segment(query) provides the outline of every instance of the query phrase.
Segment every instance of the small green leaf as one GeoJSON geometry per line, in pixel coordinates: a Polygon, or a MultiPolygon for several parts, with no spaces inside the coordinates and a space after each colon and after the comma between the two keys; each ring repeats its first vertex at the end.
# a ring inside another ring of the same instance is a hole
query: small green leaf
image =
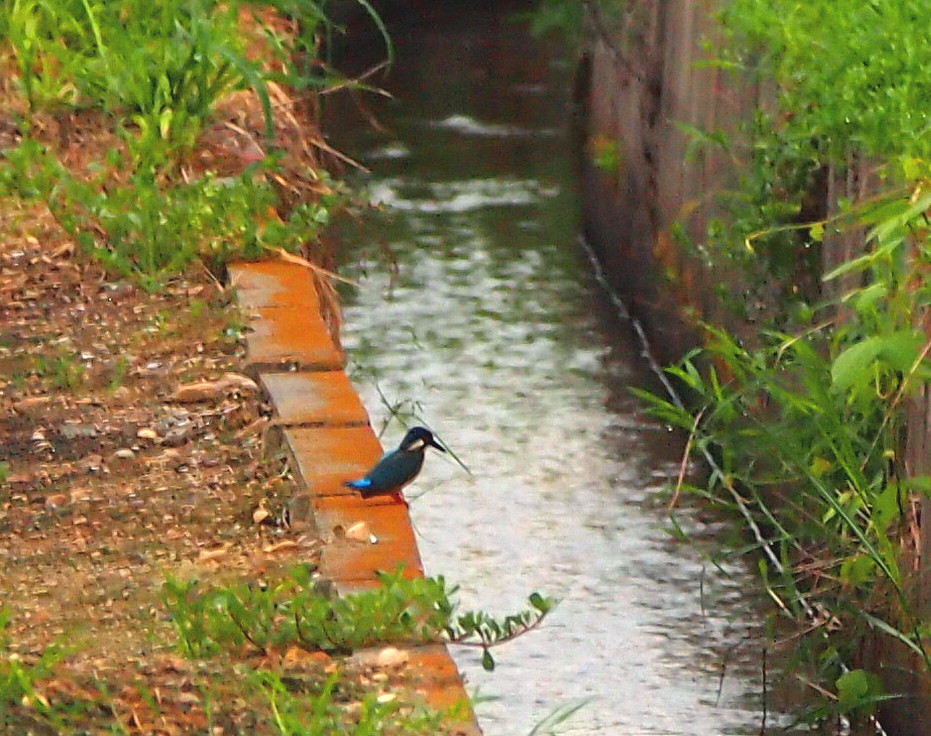
{"type": "Polygon", "coordinates": [[[901,239],[895,235],[902,227],[916,218],[923,215],[931,206],[931,193],[922,193],[918,190],[914,196],[897,203],[901,210],[897,214],[882,221],[868,233],[868,239],[874,239],[882,246],[887,240],[892,245],[898,245],[901,239]]]}
{"type": "Polygon", "coordinates": [[[876,568],[876,562],[866,555],[859,555],[857,556],[845,559],[840,568],[840,579],[852,587],[857,587],[863,583],[875,578],[876,568]]]}
{"type": "Polygon", "coordinates": [[[872,370],[876,362],[880,360],[893,370],[902,371],[910,370],[917,360],[924,343],[924,336],[916,330],[903,330],[887,336],[876,336],[868,338],[852,345],[835,358],[831,368],[832,387],[835,391],[844,392],[862,380],[867,372],[872,370]]]}
{"type": "Polygon", "coordinates": [[[907,488],[927,496],[931,496],[931,476],[925,475],[920,476],[916,476],[908,479],[904,482],[907,488]]]}
{"type": "Polygon", "coordinates": [[[495,668],[495,662],[493,657],[490,651],[487,648],[483,650],[482,661],[482,666],[484,670],[489,671],[493,671],[495,668]]]}
{"type": "Polygon", "coordinates": [[[861,669],[856,669],[848,672],[840,676],[837,680],[836,684],[838,692],[838,699],[841,706],[845,711],[855,706],[869,694],[870,688],[870,682],[867,673],[861,669]]]}
{"type": "Polygon", "coordinates": [[[924,335],[916,330],[902,330],[882,339],[880,357],[893,369],[899,371],[909,371],[917,360],[924,344],[924,335]]]}
{"type": "Polygon", "coordinates": [[[546,613],[550,611],[553,605],[552,600],[543,596],[539,592],[534,592],[529,597],[529,601],[530,605],[541,613],[546,613]]]}
{"type": "Polygon", "coordinates": [[[829,272],[822,277],[822,281],[829,281],[837,278],[850,272],[864,270],[875,260],[875,254],[868,253],[848,261],[847,261],[829,272]]]}
{"type": "Polygon", "coordinates": [[[910,156],[905,156],[901,161],[902,172],[906,180],[915,180],[919,178],[921,173],[921,166],[919,160],[910,156]]]}
{"type": "Polygon", "coordinates": [[[880,337],[872,337],[856,343],[842,352],[834,361],[831,368],[832,389],[838,392],[843,392],[859,381],[866,371],[870,370],[881,351],[880,337]]]}
{"type": "Polygon", "coordinates": [[[845,673],[838,678],[836,682],[838,693],[838,704],[842,712],[849,713],[859,712],[864,713],[870,712],[877,703],[890,698],[885,694],[882,682],[878,676],[874,674],[861,669],[856,669],[845,673]]]}
{"type": "Polygon", "coordinates": [[[890,522],[899,516],[900,512],[900,503],[899,488],[896,483],[889,483],[885,489],[877,496],[873,502],[873,506],[871,518],[871,524],[876,531],[881,532],[885,532],[890,522]]]}
{"type": "Polygon", "coordinates": [[[867,313],[878,302],[886,297],[888,293],[888,285],[883,282],[877,282],[863,289],[854,292],[848,296],[846,300],[851,302],[858,313],[863,314],[867,313]]]}

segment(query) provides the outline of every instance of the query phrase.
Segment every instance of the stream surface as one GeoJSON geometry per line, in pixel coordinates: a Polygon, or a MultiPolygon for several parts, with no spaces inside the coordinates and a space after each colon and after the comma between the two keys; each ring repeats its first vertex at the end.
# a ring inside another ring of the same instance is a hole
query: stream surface
{"type": "MultiPolygon", "coordinates": [[[[763,717],[763,643],[758,582],[740,559],[709,560],[722,549],[719,523],[681,506],[675,520],[693,539],[685,543],[672,535],[666,492],[679,473],[683,439],[645,414],[627,386],[657,387],[632,331],[600,289],[579,240],[579,206],[569,142],[571,68],[495,11],[436,2],[410,26],[392,29],[397,57],[386,85],[396,99],[372,107],[384,130],[375,130],[346,110],[328,124],[338,148],[369,167],[368,194],[381,212],[365,212],[344,231],[345,275],[361,285],[345,292],[343,338],[353,378],[378,430],[394,409],[417,413],[471,470],[471,475],[445,456],[430,451],[423,473],[406,491],[427,572],[459,585],[461,605],[504,615],[522,608],[533,590],[561,599],[543,627],[496,650],[497,669],[483,672],[478,649],[452,648],[470,690],[489,697],[476,707],[487,736],[524,734],[558,707],[586,703],[558,732],[630,736],[759,734],[763,717]]],[[[386,447],[396,445],[405,429],[393,420],[381,438],[386,447]]],[[[801,733],[776,728],[781,718],[769,711],[766,734],[801,733]]]]}

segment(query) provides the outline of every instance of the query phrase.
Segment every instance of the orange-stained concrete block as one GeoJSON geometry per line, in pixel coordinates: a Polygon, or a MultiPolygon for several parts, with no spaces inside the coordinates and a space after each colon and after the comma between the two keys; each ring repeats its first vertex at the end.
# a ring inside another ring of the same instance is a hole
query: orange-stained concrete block
{"type": "Polygon", "coordinates": [[[315,371],[311,372],[283,373],[275,372],[262,373],[259,377],[277,412],[280,425],[368,425],[368,415],[344,371],[315,371]]]}
{"type": "Polygon", "coordinates": [[[365,521],[371,532],[381,539],[389,540],[408,539],[412,547],[416,546],[407,507],[390,496],[384,496],[364,499],[354,492],[352,495],[320,497],[312,499],[312,503],[319,528],[325,534],[339,528],[348,529],[354,524],[360,521],[365,521]]]}
{"type": "Polygon", "coordinates": [[[279,260],[250,263],[232,264],[229,269],[231,282],[236,289],[239,305],[249,314],[251,331],[246,335],[247,361],[253,370],[272,369],[287,364],[303,368],[333,370],[343,367],[343,355],[334,345],[320,313],[319,302],[311,276],[304,267],[279,260]]]}
{"type": "Polygon", "coordinates": [[[314,311],[298,307],[268,307],[255,310],[249,323],[251,331],[246,334],[247,364],[254,370],[274,370],[285,365],[294,366],[300,369],[323,370],[340,370],[344,364],[343,354],[334,346],[326,326],[314,307],[314,311]]]}
{"type": "Polygon", "coordinates": [[[361,477],[382,454],[382,449],[370,426],[354,426],[350,427],[290,427],[283,429],[282,434],[285,443],[294,461],[293,467],[299,479],[314,497],[336,495],[359,495],[343,485],[345,481],[361,477]]]}
{"type": "Polygon", "coordinates": [[[423,577],[423,569],[406,506],[390,499],[365,500],[357,496],[331,496],[313,499],[314,513],[318,528],[326,541],[321,562],[320,571],[323,576],[333,580],[348,581],[375,580],[377,572],[393,572],[399,564],[404,564],[404,577],[423,577]],[[354,528],[360,529],[362,524],[370,538],[363,536],[357,539],[345,538],[346,532],[354,528]]]}
{"type": "MultiPolygon", "coordinates": [[[[392,658],[404,663],[401,672],[402,686],[417,695],[430,706],[438,710],[456,706],[462,708],[458,715],[464,720],[448,724],[453,733],[474,736],[481,733],[475,724],[473,712],[456,667],[446,647],[441,644],[425,644],[427,645],[397,647],[398,653],[392,658]]],[[[352,661],[366,667],[378,667],[384,647],[356,652],[352,657],[352,661]]]]}
{"type": "Polygon", "coordinates": [[[349,582],[376,581],[379,573],[394,573],[400,564],[404,566],[403,578],[417,578],[424,577],[417,550],[402,542],[392,542],[380,541],[376,544],[344,540],[326,541],[323,548],[318,570],[321,576],[329,580],[337,580],[349,582]]]}
{"type": "Polygon", "coordinates": [[[297,307],[309,305],[313,314],[319,312],[318,296],[311,275],[305,267],[280,260],[268,260],[270,261],[234,263],[229,266],[230,283],[236,289],[237,301],[243,309],[251,310],[269,307],[297,307]]]}
{"type": "Polygon", "coordinates": [[[474,716],[458,670],[446,647],[441,645],[434,645],[411,648],[406,674],[410,679],[410,687],[423,696],[427,703],[435,709],[443,709],[463,703],[464,711],[463,716],[465,720],[462,733],[480,733],[474,722],[474,716]]]}

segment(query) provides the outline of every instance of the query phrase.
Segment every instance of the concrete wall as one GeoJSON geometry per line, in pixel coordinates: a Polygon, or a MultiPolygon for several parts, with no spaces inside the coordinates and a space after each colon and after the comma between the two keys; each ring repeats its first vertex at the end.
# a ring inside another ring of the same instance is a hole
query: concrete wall
{"type": "Polygon", "coordinates": [[[719,129],[736,139],[739,121],[746,118],[761,97],[758,88],[745,80],[734,81],[721,69],[695,64],[709,57],[700,44],[715,31],[709,16],[711,2],[644,0],[620,21],[590,14],[587,19],[586,46],[577,98],[585,111],[582,135],[588,152],[581,165],[585,207],[586,234],[633,312],[644,321],[663,359],[672,359],[693,343],[688,316],[721,317],[706,273],[673,239],[676,226],[697,242],[702,238],[709,218],[715,216],[715,194],[735,182],[739,162],[721,150],[704,150],[688,157],[689,137],[677,123],[710,130],[719,129]],[[616,146],[620,164],[616,171],[601,170],[592,163],[593,155],[609,146],[616,146]]]}

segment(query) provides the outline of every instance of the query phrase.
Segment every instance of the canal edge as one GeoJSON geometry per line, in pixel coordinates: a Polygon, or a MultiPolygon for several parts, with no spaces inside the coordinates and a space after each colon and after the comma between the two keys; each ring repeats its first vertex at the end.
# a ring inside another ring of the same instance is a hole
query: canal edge
{"type": "MultiPolygon", "coordinates": [[[[247,321],[245,372],[257,380],[274,411],[274,444],[286,453],[302,497],[292,499],[292,508],[303,508],[307,518],[301,520],[315,526],[324,543],[318,572],[342,593],[377,585],[377,572],[391,572],[403,563],[405,578],[425,576],[407,506],[388,497],[365,500],[342,484],[345,480],[363,475],[383,452],[371,426],[368,414],[344,370],[344,353],[334,343],[321,313],[317,292],[307,266],[280,260],[232,263],[229,267],[229,281],[238,304],[247,321]],[[346,531],[354,528],[368,532],[346,536],[346,531]]],[[[461,736],[479,736],[481,732],[459,672],[445,644],[400,647],[412,689],[437,710],[463,702],[462,719],[451,724],[461,736]]],[[[352,655],[361,662],[376,661],[378,652],[364,651],[352,655]]]]}

